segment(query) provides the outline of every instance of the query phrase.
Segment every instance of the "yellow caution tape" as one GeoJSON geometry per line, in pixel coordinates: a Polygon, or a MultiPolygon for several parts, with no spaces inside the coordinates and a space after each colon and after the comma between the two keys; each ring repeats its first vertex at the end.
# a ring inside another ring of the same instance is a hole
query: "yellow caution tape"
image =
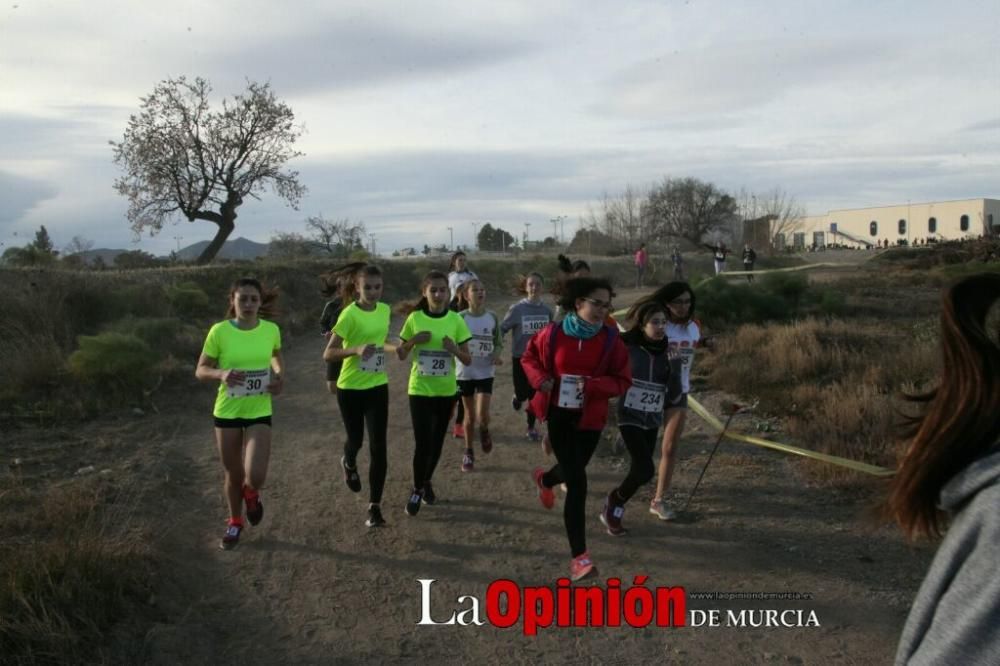
{"type": "MultiPolygon", "coordinates": [[[[895,471],[886,468],[827,454],[820,453],[726,430],[725,437],[759,446],[824,462],[880,477],[886,477],[894,475],[895,471]]],[[[688,403],[691,409],[719,433],[725,429],[723,423],[709,412],[696,400],[688,394],[688,403]]]]}

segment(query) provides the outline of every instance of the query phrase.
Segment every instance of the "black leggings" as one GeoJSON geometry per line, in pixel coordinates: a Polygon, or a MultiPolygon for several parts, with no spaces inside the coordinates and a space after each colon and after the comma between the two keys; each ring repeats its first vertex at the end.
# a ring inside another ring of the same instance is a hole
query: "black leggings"
{"type": "Polygon", "coordinates": [[[443,444],[451,419],[451,412],[456,396],[436,397],[409,395],[409,403],[415,442],[413,461],[413,470],[414,488],[420,489],[431,480],[441,455],[443,444]]]}
{"type": "Polygon", "coordinates": [[[655,468],[653,462],[653,456],[657,442],[658,428],[646,429],[637,426],[621,425],[619,429],[630,455],[631,463],[628,473],[620,485],[615,491],[622,503],[627,502],[637,491],[640,487],[652,479],[655,474],[655,468]]]}
{"type": "Polygon", "coordinates": [[[548,413],[548,432],[557,464],[542,476],[543,485],[550,488],[562,483],[566,483],[567,491],[564,506],[564,521],[572,557],[576,557],[586,552],[585,511],[587,492],[586,467],[595,451],[600,439],[601,430],[577,430],[576,425],[581,415],[579,411],[568,410],[553,406],[548,413]]]}
{"type": "Polygon", "coordinates": [[[370,450],[369,487],[371,503],[380,503],[387,473],[387,432],[388,410],[388,385],[381,385],[373,388],[361,390],[353,389],[340,389],[337,393],[337,399],[347,436],[344,448],[345,459],[349,467],[356,467],[356,457],[362,446],[365,427],[367,426],[370,450]]]}
{"type": "MultiPolygon", "coordinates": [[[[514,391],[515,397],[519,402],[526,403],[534,396],[535,391],[531,386],[521,364],[521,357],[512,357],[512,364],[514,391]]],[[[533,428],[536,422],[536,417],[526,405],[525,409],[528,427],[533,428]]]]}

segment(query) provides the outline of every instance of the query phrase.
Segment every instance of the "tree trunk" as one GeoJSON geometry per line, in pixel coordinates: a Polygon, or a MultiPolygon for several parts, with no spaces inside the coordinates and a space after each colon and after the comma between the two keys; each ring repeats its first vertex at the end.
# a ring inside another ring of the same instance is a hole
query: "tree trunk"
{"type": "Polygon", "coordinates": [[[197,215],[202,219],[207,219],[217,224],[219,228],[215,236],[196,261],[197,264],[202,265],[209,263],[214,259],[235,227],[236,209],[242,202],[241,197],[232,193],[220,209],[220,213],[202,214],[197,215]]]}
{"type": "Polygon", "coordinates": [[[226,240],[236,227],[236,210],[231,210],[227,211],[223,209],[222,219],[216,222],[219,226],[219,230],[215,233],[215,237],[202,252],[195,263],[201,265],[211,263],[222,247],[226,240]]]}

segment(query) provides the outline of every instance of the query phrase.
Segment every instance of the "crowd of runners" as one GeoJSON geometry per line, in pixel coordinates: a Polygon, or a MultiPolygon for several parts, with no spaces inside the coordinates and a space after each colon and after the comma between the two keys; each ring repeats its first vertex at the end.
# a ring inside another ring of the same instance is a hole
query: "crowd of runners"
{"type": "MultiPolygon", "coordinates": [[[[514,389],[509,406],[525,416],[525,439],[538,443],[556,462],[549,468],[537,467],[531,474],[542,507],[553,509],[557,486],[565,491],[563,515],[571,556],[570,577],[574,581],[597,573],[586,544],[587,467],[614,407],[620,435],[631,456],[631,466],[621,484],[608,491],[599,518],[609,535],[624,536],[623,516],[626,505],[642,485],[659,476],[649,511],[664,521],[676,517],[666,500],[685,418],[693,354],[701,339],[693,291],[685,282],[673,282],[636,301],[619,322],[611,315],[615,293],[609,280],[591,276],[588,263],[559,256],[559,268],[548,289],[543,274],[531,271],[517,280],[521,298],[501,317],[488,306],[486,285],[469,266],[464,252],[453,254],[448,272],[433,270],[425,275],[414,300],[394,306],[403,323],[397,333],[390,331],[393,309],[382,301],[383,274],[374,263],[351,263],[323,276],[326,302],[320,322],[328,388],[336,397],[345,434],[341,464],[346,487],[354,493],[364,489],[357,459],[367,434],[369,450],[367,527],[384,526],[383,493],[388,471],[387,440],[389,406],[388,359],[409,363],[408,397],[413,431],[412,488],[402,504],[408,517],[437,502],[433,482],[449,432],[463,443],[459,469],[473,473],[477,456],[492,452],[491,416],[494,379],[498,368],[509,362],[514,389]],[[658,469],[654,463],[658,447],[661,452],[658,469]]],[[[240,279],[231,287],[228,318],[210,328],[198,365],[197,378],[219,384],[213,414],[230,515],[220,544],[223,549],[235,548],[246,523],[258,525],[265,509],[261,495],[270,456],[271,396],[280,393],[284,382],[280,331],[268,318],[274,295],[255,279],[240,279]]]]}
{"type": "MultiPolygon", "coordinates": [[[[554,283],[555,309],[545,302],[545,277],[534,271],[519,278],[521,298],[501,318],[487,306],[487,288],[458,251],[446,272],[432,270],[423,277],[416,300],[395,306],[404,320],[398,335],[391,335],[392,308],[382,302],[383,274],[374,264],[354,263],[329,274],[321,330],[328,340],[324,353],[329,389],[335,393],[345,432],[341,465],[348,490],[360,493],[363,486],[357,460],[367,430],[369,450],[367,527],[385,526],[382,497],[387,474],[388,356],[409,364],[408,396],[413,432],[412,487],[402,505],[410,518],[437,501],[433,481],[449,430],[464,443],[460,470],[474,472],[477,440],[483,455],[494,449],[490,415],[495,372],[504,362],[504,340],[510,334],[510,364],[514,388],[511,407],[525,413],[525,435],[555,457],[555,465],[530,472],[541,506],[553,509],[558,485],[565,490],[563,517],[571,558],[568,576],[573,582],[597,574],[586,540],[587,469],[615,401],[617,427],[632,460],[624,479],[607,492],[599,518],[609,535],[623,536],[625,507],[643,485],[657,477],[649,511],[664,521],[676,518],[667,498],[686,415],[692,360],[704,338],[695,314],[695,294],[685,281],[673,281],[636,300],[618,322],[612,317],[614,290],[609,280],[591,276],[588,264],[561,256],[554,283]]],[[[946,292],[942,312],[942,373],[939,388],[912,398],[928,406],[901,437],[906,449],[885,508],[909,536],[938,533],[947,513],[955,521],[915,602],[900,645],[898,662],[989,663],[1000,643],[1000,591],[988,584],[1000,550],[996,505],[1000,483],[1000,429],[995,418],[1000,405],[999,277],[988,274],[964,279],[946,292]],[[967,405],[962,419],[955,419],[953,404],[967,405]]],[[[246,522],[256,526],[265,514],[261,491],[267,474],[271,445],[271,396],[280,394],[285,380],[279,328],[268,319],[275,296],[256,280],[244,277],[231,286],[227,319],[210,328],[195,373],[200,380],[218,384],[213,415],[229,513],[221,548],[235,548],[246,522]]],[[[720,245],[712,248],[718,271],[727,251],[720,245]]]]}

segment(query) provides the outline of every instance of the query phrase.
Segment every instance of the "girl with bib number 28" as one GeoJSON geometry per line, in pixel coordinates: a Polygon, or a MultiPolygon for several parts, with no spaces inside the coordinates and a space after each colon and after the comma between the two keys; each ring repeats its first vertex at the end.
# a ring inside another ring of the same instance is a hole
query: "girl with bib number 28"
{"type": "Polygon", "coordinates": [[[413,461],[413,487],[405,508],[407,515],[416,516],[422,503],[432,505],[437,500],[430,481],[439,461],[456,397],[457,385],[454,358],[469,366],[473,362],[467,344],[472,337],[463,317],[448,308],[450,292],[447,275],[439,271],[432,271],[425,275],[421,285],[421,299],[415,304],[403,304],[398,311],[402,314],[408,314],[399,335],[401,343],[396,349],[398,359],[405,360],[413,352],[408,388],[410,409],[415,441],[413,461]]]}
{"type": "Polygon", "coordinates": [[[276,294],[265,291],[260,282],[252,278],[241,278],[231,286],[227,319],[212,326],[207,335],[195,373],[197,380],[219,384],[213,411],[217,447],[225,474],[224,489],[230,515],[220,547],[227,550],[237,546],[243,526],[243,510],[245,502],[247,520],[254,526],[263,518],[263,505],[259,493],[267,474],[271,445],[271,396],[281,393],[283,385],[280,330],[277,325],[258,316],[268,313],[276,294]]]}
{"type": "Polygon", "coordinates": [[[551,447],[558,463],[546,473],[541,467],[534,469],[533,477],[541,504],[549,510],[554,504],[553,487],[561,483],[567,486],[564,510],[564,522],[571,551],[570,578],[575,581],[597,573],[586,547],[585,512],[587,489],[586,467],[595,451],[607,419],[609,399],[623,394],[631,384],[628,353],[616,329],[604,323],[612,304],[613,291],[608,280],[584,277],[568,280],[562,289],[559,305],[568,313],[561,323],[553,323],[531,338],[521,361],[529,381],[537,390],[531,401],[531,409],[543,420],[547,420],[551,447]]]}
{"type": "Polygon", "coordinates": [[[368,527],[378,527],[384,524],[380,504],[387,473],[388,380],[385,368],[385,354],[395,352],[395,347],[386,344],[391,315],[389,306],[379,300],[383,290],[382,272],[377,266],[356,262],[340,270],[341,297],[345,306],[333,328],[333,334],[324,353],[324,361],[344,363],[337,382],[337,398],[347,437],[341,462],[346,484],[353,493],[361,492],[362,486],[357,467],[357,456],[362,446],[366,425],[370,449],[368,527]]]}

